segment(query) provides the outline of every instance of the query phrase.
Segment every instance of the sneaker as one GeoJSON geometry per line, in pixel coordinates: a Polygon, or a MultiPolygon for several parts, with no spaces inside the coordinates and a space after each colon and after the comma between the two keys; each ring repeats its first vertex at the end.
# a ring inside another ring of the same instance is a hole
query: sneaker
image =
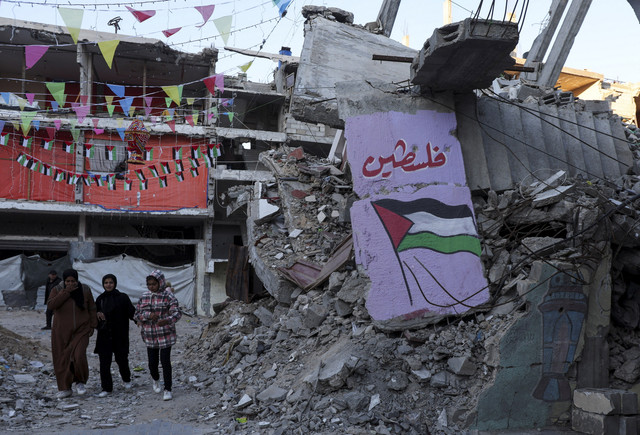
{"type": "Polygon", "coordinates": [[[163,400],[165,401],[172,400],[172,392],[170,391],[165,390],[163,396],[163,400]]]}
{"type": "Polygon", "coordinates": [[[125,382],[124,384],[124,388],[127,389],[127,390],[132,388],[132,383],[130,382],[125,382]]]}
{"type": "Polygon", "coordinates": [[[161,392],[161,388],[159,382],[159,381],[154,380],[153,383],[153,390],[155,393],[159,393],[161,392]]]}
{"type": "Polygon", "coordinates": [[[87,391],[86,390],[85,384],[81,383],[77,383],[76,386],[76,390],[78,395],[82,395],[86,394],[87,391]]]}
{"type": "Polygon", "coordinates": [[[100,392],[97,396],[97,397],[102,398],[107,397],[109,394],[109,392],[103,390],[103,391],[100,392]]]}
{"type": "Polygon", "coordinates": [[[63,390],[65,391],[60,391],[57,393],[56,394],[56,398],[59,399],[63,399],[72,396],[72,391],[70,390],[63,390]]]}
{"type": "Polygon", "coordinates": [[[44,326],[46,327],[42,327],[41,330],[51,330],[51,326],[44,326]]]}

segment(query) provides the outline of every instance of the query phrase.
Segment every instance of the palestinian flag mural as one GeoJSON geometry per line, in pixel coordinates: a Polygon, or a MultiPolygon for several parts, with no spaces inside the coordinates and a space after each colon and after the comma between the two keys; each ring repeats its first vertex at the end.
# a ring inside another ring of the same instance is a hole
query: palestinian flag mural
{"type": "Polygon", "coordinates": [[[371,203],[384,226],[396,252],[401,252],[411,249],[429,249],[444,254],[450,254],[460,252],[469,252],[480,257],[481,249],[471,210],[466,204],[451,206],[431,198],[423,198],[409,202],[405,202],[391,199],[383,199],[371,203]]]}

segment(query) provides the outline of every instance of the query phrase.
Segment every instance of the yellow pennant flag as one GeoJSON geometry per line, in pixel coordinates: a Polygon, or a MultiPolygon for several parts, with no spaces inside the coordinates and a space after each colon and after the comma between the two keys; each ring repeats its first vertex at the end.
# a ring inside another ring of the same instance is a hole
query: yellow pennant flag
{"type": "Polygon", "coordinates": [[[18,104],[20,108],[21,111],[24,110],[25,105],[26,107],[27,100],[16,95],[17,101],[18,99],[18,104]]]}
{"type": "Polygon", "coordinates": [[[186,98],[187,102],[189,105],[193,105],[195,101],[195,98],[186,98]]]}
{"type": "Polygon", "coordinates": [[[111,69],[114,56],[116,48],[120,41],[118,40],[112,40],[108,41],[103,41],[98,43],[99,48],[102,54],[105,61],[109,67],[111,69]]]}
{"type": "Polygon", "coordinates": [[[239,67],[242,71],[246,73],[247,71],[251,66],[253,62],[253,60],[243,65],[239,66],[239,67]]]}
{"type": "Polygon", "coordinates": [[[199,112],[194,110],[192,115],[194,126],[198,124],[199,112]]]}
{"type": "Polygon", "coordinates": [[[11,121],[15,131],[20,131],[20,125],[17,121],[13,121],[13,120],[11,121]]]}
{"type": "Polygon", "coordinates": [[[37,112],[35,111],[22,111],[20,114],[22,125],[22,127],[23,135],[27,135],[30,129],[31,125],[31,123],[37,112]]]}
{"type": "Polygon", "coordinates": [[[223,40],[225,45],[227,45],[227,43],[232,25],[232,15],[221,17],[213,20],[214,23],[219,33],[223,40]]]}
{"type": "Polygon", "coordinates": [[[182,92],[182,86],[163,86],[162,88],[165,92],[176,104],[180,105],[181,98],[182,92]]]}
{"type": "Polygon", "coordinates": [[[66,25],[67,29],[73,40],[77,44],[82,22],[84,9],[75,9],[58,7],[58,11],[66,25]]]}
{"type": "Polygon", "coordinates": [[[121,128],[122,126],[123,128],[123,122],[122,118],[116,118],[117,123],[117,127],[121,128]]]}
{"type": "Polygon", "coordinates": [[[129,116],[132,117],[133,117],[133,116],[135,112],[135,108],[136,110],[135,106],[132,105],[129,110],[129,116]]]}

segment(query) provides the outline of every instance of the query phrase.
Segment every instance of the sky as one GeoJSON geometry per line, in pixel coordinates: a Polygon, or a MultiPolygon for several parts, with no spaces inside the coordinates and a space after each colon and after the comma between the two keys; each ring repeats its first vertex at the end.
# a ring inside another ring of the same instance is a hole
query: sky
{"type": "MultiPolygon", "coordinates": [[[[0,17],[60,25],[66,25],[56,7],[83,9],[81,28],[114,33],[114,28],[106,23],[113,18],[121,17],[119,34],[134,35],[158,39],[179,50],[197,52],[212,46],[219,49],[219,59],[216,70],[228,75],[235,75],[254,58],[225,50],[225,46],[278,53],[282,47],[290,47],[294,56],[300,56],[303,40],[304,19],[301,13],[303,5],[335,7],[354,13],[354,23],[362,25],[376,20],[382,0],[292,0],[286,15],[281,18],[272,0],[137,0],[120,4],[105,0],[0,0],[0,17]],[[138,22],[125,6],[138,10],[154,11],[155,15],[143,22],[138,22]],[[195,7],[215,5],[212,16],[203,25],[203,17],[195,7]],[[219,24],[226,20],[231,22],[231,31],[226,42],[220,34],[219,24]],[[162,30],[181,28],[178,32],[169,37],[163,35],[162,30]]],[[[627,0],[594,0],[572,48],[566,66],[604,74],[605,78],[626,82],[640,82],[640,57],[636,52],[636,44],[640,39],[640,24],[627,0]]],[[[402,0],[391,37],[399,42],[408,34],[410,47],[420,49],[436,28],[443,26],[443,0],[402,0]]],[[[530,49],[534,39],[538,35],[547,16],[551,0],[531,0],[521,27],[520,41],[516,50],[519,56],[530,49]]],[[[255,59],[247,70],[249,80],[260,82],[271,82],[276,64],[268,59],[255,59]]],[[[453,0],[452,17],[454,22],[470,17],[479,5],[480,0],[453,0]]],[[[494,19],[502,19],[506,3],[510,12],[517,3],[516,19],[521,20],[523,0],[495,0],[494,19]]],[[[479,17],[487,17],[489,1],[485,1],[479,17]]]]}

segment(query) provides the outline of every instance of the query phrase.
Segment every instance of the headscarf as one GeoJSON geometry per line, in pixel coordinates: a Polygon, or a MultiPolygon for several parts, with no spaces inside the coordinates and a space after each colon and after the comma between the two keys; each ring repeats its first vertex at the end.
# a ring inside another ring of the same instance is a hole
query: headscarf
{"type": "Polygon", "coordinates": [[[76,304],[79,308],[84,309],[84,302],[83,285],[79,282],[78,277],[78,272],[73,269],[68,269],[63,272],[63,286],[65,279],[71,276],[75,278],[79,286],[74,291],[70,292],[70,297],[74,300],[76,304]]]}
{"type": "Polygon", "coordinates": [[[117,279],[115,275],[111,274],[107,274],[102,277],[102,284],[104,289],[104,284],[106,280],[107,279],[111,278],[113,280],[114,284],[114,291],[117,287],[117,279]]]}
{"type": "Polygon", "coordinates": [[[159,270],[153,270],[150,275],[147,276],[147,278],[153,278],[157,280],[159,285],[159,290],[157,291],[161,292],[165,290],[166,288],[166,282],[164,274],[159,270]]]}

